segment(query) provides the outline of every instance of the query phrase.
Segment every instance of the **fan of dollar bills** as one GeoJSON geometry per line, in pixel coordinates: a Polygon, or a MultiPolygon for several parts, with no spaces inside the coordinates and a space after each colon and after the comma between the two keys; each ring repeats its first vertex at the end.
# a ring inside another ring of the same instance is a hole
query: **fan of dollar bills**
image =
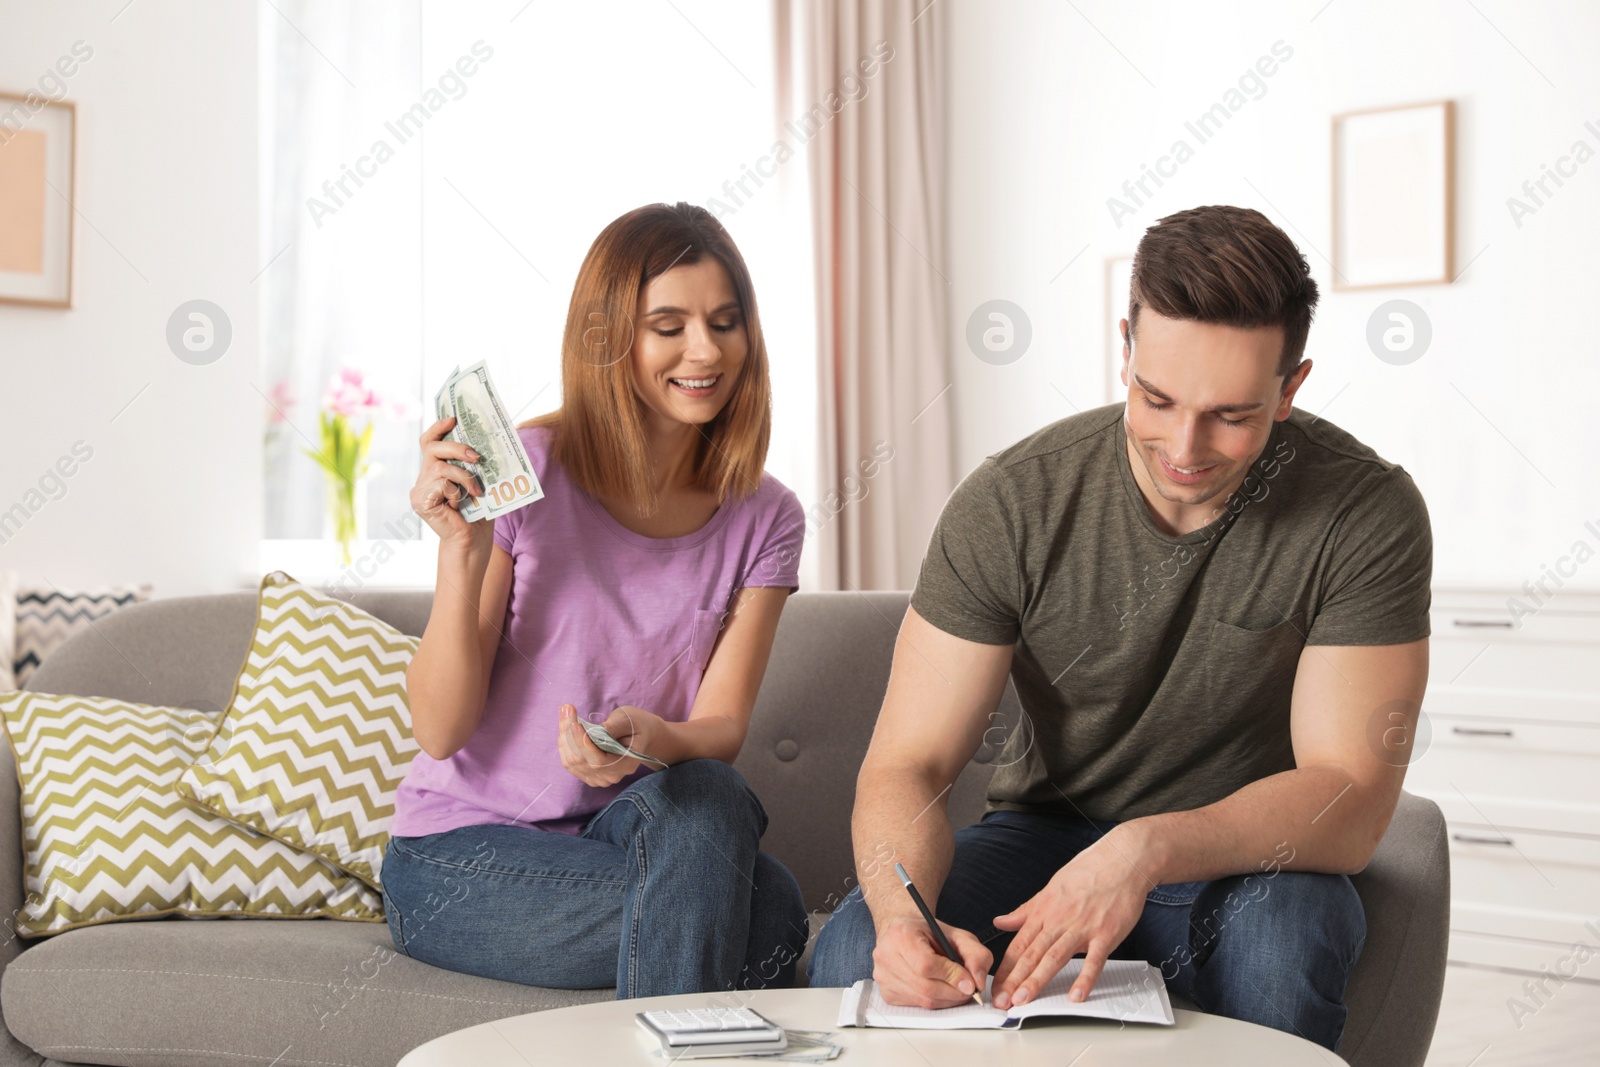
{"type": "Polygon", "coordinates": [[[603,751],[616,755],[634,758],[664,768],[668,765],[664,762],[628,747],[615,739],[601,724],[580,720],[581,724],[590,738],[603,751]]]}
{"type": "Polygon", "coordinates": [[[448,461],[474,474],[486,490],[483,496],[473,498],[458,510],[468,522],[497,517],[541,499],[544,494],[523,445],[495,390],[484,362],[480,361],[463,371],[457,366],[435,396],[438,418],[453,416],[457,420],[444,439],[469,445],[480,456],[479,462],[448,461]]]}

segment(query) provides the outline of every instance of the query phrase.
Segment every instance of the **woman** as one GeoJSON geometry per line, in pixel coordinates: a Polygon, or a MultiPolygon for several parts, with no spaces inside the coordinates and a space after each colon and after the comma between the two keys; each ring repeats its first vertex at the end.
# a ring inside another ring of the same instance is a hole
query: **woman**
{"type": "Polygon", "coordinates": [[[438,421],[422,435],[423,465],[410,501],[440,538],[438,583],[430,618],[406,678],[418,753],[399,792],[382,875],[389,927],[399,951],[439,967],[560,989],[616,986],[618,998],[791,984],[808,929],[797,883],[780,863],[757,850],[767,814],[731,763],[741,748],[785,598],[795,587],[805,520],[795,495],[762,470],[771,425],[768,364],[749,273],[727,233],[706,210],[683,203],[642,207],[609,224],[587,253],[572,296],[563,339],[563,407],[517,428],[544,490],[544,499],[493,520],[468,524],[456,509],[484,488],[450,459],[475,460],[469,447],[442,439],[453,421],[438,421]],[[600,723],[616,740],[666,767],[606,753],[587,736],[581,720],[600,723]]]}

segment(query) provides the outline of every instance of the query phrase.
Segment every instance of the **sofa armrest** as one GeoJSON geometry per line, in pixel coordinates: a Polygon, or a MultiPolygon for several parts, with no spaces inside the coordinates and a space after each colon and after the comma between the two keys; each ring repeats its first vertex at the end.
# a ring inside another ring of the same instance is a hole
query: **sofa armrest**
{"type": "Polygon", "coordinates": [[[1422,1067],[1427,1056],[1442,998],[1449,938],[1450,882],[1448,839],[1443,814],[1433,801],[1402,792],[1391,824],[1367,868],[1352,879],[1366,911],[1368,939],[1346,990],[1347,1026],[1338,1052],[1354,1067],[1422,1067]]]}
{"type": "MultiPolygon", "coordinates": [[[[0,941],[0,981],[3,981],[3,971],[21,952],[24,946],[14,927],[25,899],[23,884],[23,846],[21,836],[21,798],[14,757],[9,742],[0,741],[0,913],[5,916],[0,941]]],[[[7,1028],[0,1028],[0,1067],[34,1067],[44,1062],[43,1058],[16,1039],[7,1028]]]]}
{"type": "Polygon", "coordinates": [[[24,900],[23,877],[23,846],[21,836],[21,799],[14,754],[9,744],[0,739],[0,914],[4,915],[3,931],[0,935],[0,974],[22,950],[23,946],[15,928],[24,900]]]}

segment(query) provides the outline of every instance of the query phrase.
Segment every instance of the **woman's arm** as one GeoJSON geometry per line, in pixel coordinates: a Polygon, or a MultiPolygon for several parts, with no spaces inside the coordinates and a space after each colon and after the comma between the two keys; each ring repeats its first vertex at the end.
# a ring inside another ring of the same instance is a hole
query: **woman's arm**
{"type": "MultiPolygon", "coordinates": [[[[746,587],[737,591],[686,722],[671,722],[637,708],[617,708],[605,721],[606,728],[625,743],[670,765],[693,759],[710,758],[732,763],[742,747],[789,589],[782,587],[746,587]]],[[[630,773],[641,764],[635,760],[620,760],[597,749],[574,722],[567,725],[573,751],[614,772],[630,773]]]]}
{"type": "Polygon", "coordinates": [[[486,539],[458,551],[441,544],[437,585],[429,620],[417,651],[407,671],[407,690],[414,736],[422,750],[435,759],[446,759],[465,745],[479,723],[486,699],[489,679],[501,638],[512,579],[512,556],[486,539]]]}
{"type": "Polygon", "coordinates": [[[478,727],[489,688],[489,673],[500,645],[500,627],[506,616],[506,603],[511,594],[511,555],[494,544],[494,519],[465,520],[458,510],[469,496],[482,496],[483,487],[472,473],[450,461],[477,462],[478,454],[465,444],[443,438],[456,423],[454,416],[440,420],[421,432],[422,462],[411,490],[411,507],[439,538],[439,580],[433,591],[433,607],[416,653],[406,671],[406,701],[411,707],[411,733],[426,754],[443,760],[455,754],[478,727]]]}

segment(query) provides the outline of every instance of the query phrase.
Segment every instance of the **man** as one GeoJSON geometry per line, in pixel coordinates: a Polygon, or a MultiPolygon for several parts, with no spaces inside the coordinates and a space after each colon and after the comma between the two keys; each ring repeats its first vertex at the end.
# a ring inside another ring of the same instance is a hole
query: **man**
{"type": "Polygon", "coordinates": [[[1122,370],[1128,401],[1068,417],[989,457],[956,488],[940,517],[898,638],[886,698],[858,779],[852,826],[860,883],[823,928],[809,972],[812,985],[845,985],[872,976],[888,1002],[936,1008],[967,1002],[994,965],[993,1004],[1001,1009],[1034,998],[1075,954],[1085,956],[1070,996],[1085,998],[1109,957],[1145,959],[1200,1009],[1287,1030],[1336,1050],[1345,1020],[1344,986],[1365,942],[1364,912],[1348,876],[1364,869],[1392,817],[1426,680],[1432,547],[1427,510],[1409,475],[1333,424],[1291,406],[1312,365],[1302,357],[1318,294],[1303,257],[1286,235],[1255,210],[1205,206],[1163,218],[1143,236],[1135,257],[1122,370]],[[985,738],[1009,671],[1024,713],[998,759],[983,821],[952,834],[946,792],[985,738]],[[965,966],[947,960],[881,851],[886,842],[929,900],[965,966]]]}

